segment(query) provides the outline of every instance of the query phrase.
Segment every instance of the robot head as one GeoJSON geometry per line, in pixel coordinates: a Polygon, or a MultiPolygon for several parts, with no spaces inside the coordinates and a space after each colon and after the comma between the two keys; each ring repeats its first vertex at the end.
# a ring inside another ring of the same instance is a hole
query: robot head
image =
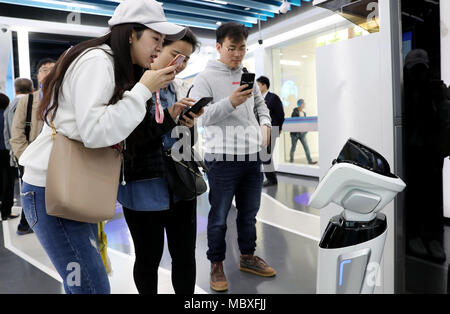
{"type": "Polygon", "coordinates": [[[377,213],[390,203],[399,192],[403,191],[406,186],[402,180],[390,172],[390,168],[388,163],[383,156],[370,148],[350,138],[326,175],[321,181],[312,196],[309,205],[314,208],[320,209],[332,202],[344,208],[344,216],[349,221],[369,221],[375,218],[377,213]]]}

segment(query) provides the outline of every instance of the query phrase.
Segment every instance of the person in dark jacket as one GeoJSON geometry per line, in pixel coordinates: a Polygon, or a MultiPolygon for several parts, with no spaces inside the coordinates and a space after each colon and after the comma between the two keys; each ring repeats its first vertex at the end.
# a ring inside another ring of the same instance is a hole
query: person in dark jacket
{"type": "MultiPolygon", "coordinates": [[[[122,182],[119,188],[118,199],[123,207],[124,215],[132,236],[136,255],[133,275],[136,286],[140,294],[157,294],[158,282],[158,270],[164,247],[164,231],[166,232],[169,250],[172,260],[172,284],[176,294],[194,294],[196,277],[195,245],[196,241],[196,197],[187,200],[181,199],[169,184],[167,177],[167,165],[165,155],[179,139],[171,136],[172,130],[177,124],[167,113],[168,108],[181,103],[189,106],[194,99],[186,98],[189,91],[189,83],[176,79],[165,88],[160,90],[160,100],[166,117],[161,125],[155,121],[155,105],[149,106],[144,120],[126,140],[125,156],[122,182]]],[[[152,70],[164,69],[177,54],[181,54],[186,57],[182,66],[177,68],[177,74],[184,70],[190,56],[195,50],[198,45],[195,35],[187,27],[185,36],[181,39],[176,41],[164,40],[162,51],[151,66],[152,70]]],[[[185,121],[179,121],[182,125],[189,128],[191,132],[191,138],[194,131],[194,119],[203,114],[203,109],[197,114],[187,118],[184,114],[185,121]]]]}
{"type": "Polygon", "coordinates": [[[269,160],[263,163],[265,169],[265,173],[267,180],[263,184],[264,187],[274,185],[278,183],[275,171],[273,166],[272,159],[273,149],[275,148],[276,142],[278,138],[281,133],[283,124],[285,119],[285,115],[282,102],[279,96],[269,91],[270,85],[270,81],[266,76],[262,76],[257,79],[257,83],[264,98],[267,106],[269,110],[272,121],[272,131],[271,142],[269,147],[271,156],[269,160]]]}
{"type": "Polygon", "coordinates": [[[404,84],[405,150],[405,173],[404,177],[407,188],[405,192],[406,223],[405,228],[406,252],[416,257],[443,264],[447,259],[444,247],[443,191],[443,179],[442,172],[444,159],[448,156],[449,152],[445,147],[448,142],[448,137],[444,135],[449,124],[445,120],[448,115],[441,111],[441,101],[446,99],[439,90],[446,85],[442,82],[432,78],[431,62],[428,52],[422,49],[414,49],[405,57],[404,74],[404,84]],[[427,197],[419,197],[424,194],[427,197]]]}
{"type": "MultiPolygon", "coordinates": [[[[0,173],[1,199],[0,197],[1,203],[0,207],[1,215],[1,219],[4,220],[15,218],[19,217],[11,213],[11,211],[13,204],[14,182],[13,173],[10,164],[10,156],[8,148],[5,145],[5,143],[2,139],[0,142],[0,173]]],[[[2,118],[4,113],[4,112],[10,102],[8,96],[0,92],[0,113],[2,118]]],[[[4,132],[3,131],[4,127],[4,119],[0,119],[0,131],[4,132]]]]}
{"type": "MultiPolygon", "coordinates": [[[[296,148],[297,142],[300,140],[304,149],[308,164],[312,165],[316,165],[318,161],[313,161],[310,155],[310,150],[307,141],[306,136],[308,132],[291,132],[290,136],[292,142],[290,154],[290,162],[292,163],[294,160],[294,156],[296,148]]],[[[297,107],[293,111],[291,117],[295,118],[296,117],[307,117],[306,112],[303,111],[305,106],[305,102],[303,99],[299,99],[297,103],[297,107]]]]}

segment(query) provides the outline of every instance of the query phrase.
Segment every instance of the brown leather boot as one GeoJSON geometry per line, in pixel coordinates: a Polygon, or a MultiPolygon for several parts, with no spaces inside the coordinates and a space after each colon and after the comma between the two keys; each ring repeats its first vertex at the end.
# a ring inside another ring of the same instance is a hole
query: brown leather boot
{"type": "Polygon", "coordinates": [[[241,255],[240,262],[240,270],[243,271],[252,273],[260,276],[267,277],[271,277],[276,275],[276,271],[271,267],[262,259],[259,257],[252,254],[248,254],[250,255],[241,255]]]}
{"type": "Polygon", "coordinates": [[[224,273],[223,268],[223,263],[221,262],[215,262],[211,264],[210,281],[210,285],[213,290],[218,292],[222,292],[227,290],[228,288],[227,280],[224,273]]]}

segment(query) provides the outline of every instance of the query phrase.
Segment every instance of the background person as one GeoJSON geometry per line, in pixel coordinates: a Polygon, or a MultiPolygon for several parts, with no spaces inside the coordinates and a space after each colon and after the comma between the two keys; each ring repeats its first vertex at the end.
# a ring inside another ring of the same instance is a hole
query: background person
{"type": "Polygon", "coordinates": [[[263,183],[263,186],[267,186],[276,185],[278,182],[276,174],[272,160],[273,150],[275,148],[276,142],[278,138],[281,133],[283,124],[285,119],[285,115],[283,105],[278,95],[269,91],[270,85],[270,81],[266,76],[262,76],[257,79],[257,83],[261,92],[261,93],[264,98],[270,113],[272,126],[272,133],[270,139],[270,159],[262,163],[265,165],[265,174],[267,181],[263,183]]]}
{"type": "MultiPolygon", "coordinates": [[[[43,126],[43,122],[37,115],[38,108],[43,94],[42,86],[45,79],[55,65],[55,60],[48,58],[46,58],[39,61],[37,65],[37,78],[39,86],[39,89],[25,97],[21,98],[17,105],[11,127],[11,137],[10,142],[14,157],[18,160],[30,143],[34,141],[41,131],[43,126]],[[28,126],[28,120],[30,124],[28,126]]],[[[28,224],[22,209],[21,219],[16,232],[19,235],[23,235],[34,232],[33,231],[28,224]]],[[[23,167],[19,166],[20,179],[22,179],[24,170],[23,167]]]]}
{"type": "MultiPolygon", "coordinates": [[[[10,162],[10,158],[9,151],[5,145],[4,141],[0,141],[0,173],[1,203],[0,207],[1,217],[2,220],[17,218],[19,216],[11,214],[11,210],[13,203],[13,196],[14,182],[11,187],[12,176],[10,162]]],[[[0,114],[3,115],[10,101],[7,95],[0,93],[0,114]]],[[[0,119],[0,130],[2,133],[5,126],[4,119],[0,119]]]]}
{"type": "MultiPolygon", "coordinates": [[[[297,142],[300,141],[304,149],[308,164],[313,165],[317,164],[317,161],[313,161],[310,155],[310,151],[306,137],[308,132],[290,132],[291,140],[291,144],[292,142],[290,153],[290,163],[294,162],[294,156],[296,148],[297,142]]],[[[305,102],[303,99],[299,99],[297,103],[297,107],[293,111],[291,117],[305,117],[308,115],[303,110],[305,106],[305,102]]]]}
{"type": "MultiPolygon", "coordinates": [[[[14,116],[19,100],[25,96],[33,92],[33,84],[32,80],[25,78],[18,78],[14,80],[15,98],[11,101],[6,109],[5,109],[3,117],[4,123],[4,128],[3,132],[5,148],[8,150],[10,158],[10,164],[9,171],[5,171],[4,175],[9,177],[3,179],[6,181],[4,186],[6,195],[4,201],[2,201],[6,208],[14,205],[14,194],[15,180],[18,176],[18,165],[11,148],[10,142],[12,125],[14,116]]],[[[10,214],[10,218],[15,218],[20,216],[10,214]]],[[[22,214],[22,216],[26,223],[26,220],[22,214]]],[[[11,210],[5,211],[11,213],[11,210]]],[[[28,230],[32,230],[29,227],[28,230]]]]}

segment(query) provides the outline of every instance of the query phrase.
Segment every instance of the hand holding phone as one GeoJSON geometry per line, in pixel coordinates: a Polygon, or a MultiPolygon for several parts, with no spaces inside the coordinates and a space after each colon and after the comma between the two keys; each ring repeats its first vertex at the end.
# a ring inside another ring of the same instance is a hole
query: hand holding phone
{"type": "Polygon", "coordinates": [[[195,114],[199,113],[203,107],[204,107],[213,100],[213,97],[203,97],[198,101],[191,107],[184,110],[180,115],[179,120],[184,120],[183,115],[185,115],[188,117],[190,117],[190,115],[189,115],[191,112],[195,114]]]}
{"type": "Polygon", "coordinates": [[[165,88],[175,77],[174,71],[176,70],[175,66],[164,68],[160,70],[146,70],[142,76],[139,82],[145,85],[152,93],[156,92],[159,88],[165,88]]]}
{"type": "Polygon", "coordinates": [[[183,64],[183,63],[185,59],[187,57],[181,54],[178,54],[168,65],[168,67],[173,65],[177,66],[176,72],[181,72],[180,69],[180,68],[183,64]]]}
{"type": "Polygon", "coordinates": [[[249,89],[247,85],[247,84],[244,85],[239,87],[230,95],[229,100],[234,108],[236,108],[246,102],[252,95],[253,89],[249,89]]]}

